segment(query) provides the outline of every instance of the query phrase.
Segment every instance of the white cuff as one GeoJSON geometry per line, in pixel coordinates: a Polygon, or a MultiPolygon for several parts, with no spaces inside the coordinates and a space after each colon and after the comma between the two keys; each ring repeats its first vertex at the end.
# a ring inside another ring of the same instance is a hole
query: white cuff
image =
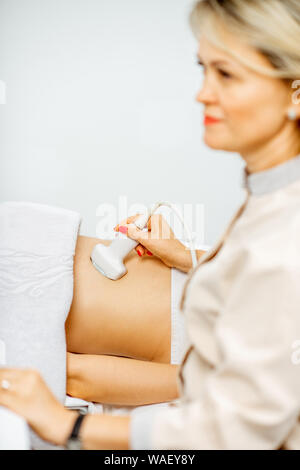
{"type": "Polygon", "coordinates": [[[154,423],[155,416],[160,413],[160,410],[154,410],[150,408],[148,409],[136,409],[131,413],[130,428],[130,449],[135,450],[149,450],[153,449],[153,445],[151,437],[152,432],[154,423]]]}

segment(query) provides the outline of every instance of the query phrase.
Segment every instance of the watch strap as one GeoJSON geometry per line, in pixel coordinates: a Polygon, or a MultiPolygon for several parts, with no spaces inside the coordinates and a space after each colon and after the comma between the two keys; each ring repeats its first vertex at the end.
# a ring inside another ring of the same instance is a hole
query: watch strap
{"type": "Polygon", "coordinates": [[[81,426],[84,419],[87,413],[83,413],[79,412],[74,424],[71,432],[67,441],[66,448],[70,450],[79,449],[80,449],[80,439],[79,435],[81,426]]]}
{"type": "Polygon", "coordinates": [[[81,413],[79,413],[77,418],[75,422],[71,433],[69,438],[76,439],[78,438],[80,429],[82,422],[86,415],[81,413]]]}

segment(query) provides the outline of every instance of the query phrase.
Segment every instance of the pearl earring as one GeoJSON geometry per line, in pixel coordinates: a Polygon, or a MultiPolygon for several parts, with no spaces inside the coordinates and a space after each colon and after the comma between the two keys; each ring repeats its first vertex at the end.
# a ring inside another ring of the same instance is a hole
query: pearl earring
{"type": "Polygon", "coordinates": [[[288,111],[288,119],[291,121],[295,121],[297,118],[297,114],[295,109],[291,108],[288,111]]]}

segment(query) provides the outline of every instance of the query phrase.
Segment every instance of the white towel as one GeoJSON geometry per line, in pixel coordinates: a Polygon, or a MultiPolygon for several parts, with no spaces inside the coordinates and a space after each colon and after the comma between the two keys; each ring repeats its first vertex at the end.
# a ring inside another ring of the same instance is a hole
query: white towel
{"type": "Polygon", "coordinates": [[[123,415],[129,415],[135,410],[140,410],[152,408],[163,407],[168,406],[168,403],[161,403],[148,405],[130,406],[121,406],[102,404],[94,402],[89,402],[79,398],[71,397],[67,395],[65,401],[65,408],[73,410],[79,410],[84,413],[95,414],[123,415]]]}
{"type": "MultiPolygon", "coordinates": [[[[25,202],[8,202],[0,204],[0,340],[5,346],[6,363],[10,367],[34,368],[39,370],[45,381],[59,401],[64,404],[66,389],[66,358],[65,323],[73,297],[73,262],[78,232],[81,219],[78,213],[60,208],[25,202]]],[[[33,435],[33,448],[45,448],[49,447],[33,435]]]]}
{"type": "Polygon", "coordinates": [[[30,450],[30,439],[27,425],[24,419],[7,409],[0,406],[0,451],[5,450],[30,450]]]}
{"type": "Polygon", "coordinates": [[[69,409],[82,411],[86,413],[95,414],[99,414],[103,413],[103,406],[99,403],[89,402],[85,400],[78,398],[72,397],[68,395],[66,395],[65,402],[65,407],[69,409]]]}

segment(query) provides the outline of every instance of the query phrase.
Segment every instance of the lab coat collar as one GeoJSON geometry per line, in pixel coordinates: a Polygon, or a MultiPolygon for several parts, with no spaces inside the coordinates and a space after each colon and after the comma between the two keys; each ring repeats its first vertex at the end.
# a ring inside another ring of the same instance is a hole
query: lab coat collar
{"type": "Polygon", "coordinates": [[[270,193],[279,189],[300,179],[300,154],[293,158],[292,158],[285,162],[266,170],[250,174],[246,168],[243,169],[243,185],[248,191],[252,195],[258,196],[270,193]]]}

